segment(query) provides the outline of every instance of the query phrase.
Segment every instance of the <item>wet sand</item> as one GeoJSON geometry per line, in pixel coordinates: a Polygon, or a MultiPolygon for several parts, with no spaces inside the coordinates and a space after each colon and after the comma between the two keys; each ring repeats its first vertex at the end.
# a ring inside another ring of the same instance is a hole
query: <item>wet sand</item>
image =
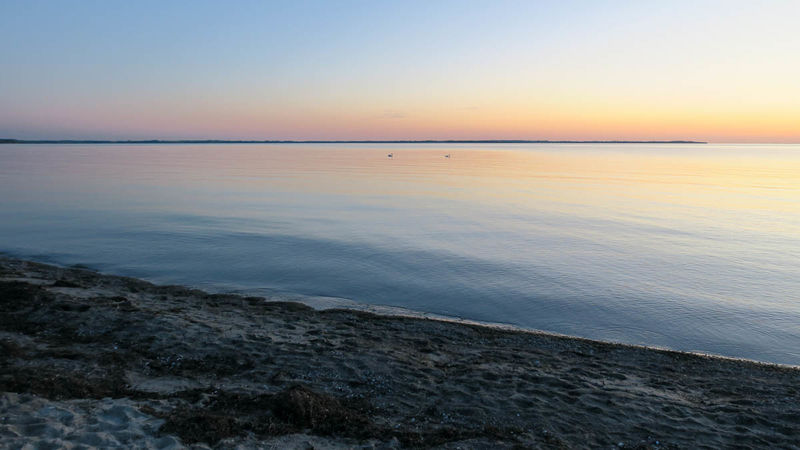
{"type": "Polygon", "coordinates": [[[146,448],[250,448],[390,448],[399,447],[504,448],[800,448],[800,369],[536,333],[422,319],[380,316],[352,310],[314,310],[301,304],[270,302],[262,298],[212,294],[177,286],[158,286],[139,280],[0,257],[0,447],[20,448],[27,444],[56,447],[115,446],[146,448]]]}

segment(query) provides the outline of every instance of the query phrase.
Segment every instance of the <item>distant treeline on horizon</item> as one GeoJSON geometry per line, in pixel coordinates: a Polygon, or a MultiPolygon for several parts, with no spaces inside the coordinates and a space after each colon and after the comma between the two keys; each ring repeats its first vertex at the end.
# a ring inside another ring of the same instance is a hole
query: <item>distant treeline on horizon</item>
{"type": "Polygon", "coordinates": [[[459,143],[477,144],[484,143],[500,144],[505,143],[568,143],[617,144],[707,144],[703,141],[675,140],[662,141],[658,140],[526,140],[161,140],[157,139],[151,140],[34,140],[0,139],[0,144],[251,144],[255,143],[266,144],[318,144],[333,143],[356,144],[362,143],[367,144],[384,144],[407,143],[411,144],[442,143],[448,144],[459,143]]]}

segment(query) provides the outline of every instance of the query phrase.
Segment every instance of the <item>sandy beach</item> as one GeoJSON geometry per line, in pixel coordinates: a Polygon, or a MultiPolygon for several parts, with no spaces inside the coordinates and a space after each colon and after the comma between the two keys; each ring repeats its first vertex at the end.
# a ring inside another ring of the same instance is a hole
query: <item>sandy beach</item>
{"type": "Polygon", "coordinates": [[[315,310],[303,304],[272,302],[262,298],[212,294],[177,286],[158,286],[139,280],[0,257],[0,446],[7,448],[135,447],[140,448],[399,448],[404,447],[495,448],[800,448],[800,370],[795,368],[534,333],[431,320],[381,316],[350,310],[315,310]]]}

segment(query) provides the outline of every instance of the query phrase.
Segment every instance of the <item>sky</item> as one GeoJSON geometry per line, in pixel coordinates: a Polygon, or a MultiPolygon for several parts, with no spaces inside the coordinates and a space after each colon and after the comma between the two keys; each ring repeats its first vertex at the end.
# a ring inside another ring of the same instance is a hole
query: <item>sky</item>
{"type": "Polygon", "coordinates": [[[559,140],[636,139],[686,139],[719,142],[800,142],[800,1],[497,1],[206,1],[73,1],[1,0],[0,5],[0,137],[31,139],[546,139],[559,140]]]}

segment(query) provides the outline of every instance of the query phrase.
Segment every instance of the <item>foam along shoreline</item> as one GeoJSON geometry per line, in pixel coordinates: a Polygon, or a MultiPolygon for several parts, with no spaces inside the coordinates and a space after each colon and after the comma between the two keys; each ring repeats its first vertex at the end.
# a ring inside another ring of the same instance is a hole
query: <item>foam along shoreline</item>
{"type": "MultiPolygon", "coordinates": [[[[710,352],[695,350],[677,350],[664,346],[633,344],[618,341],[593,339],[550,331],[527,328],[505,323],[467,319],[460,317],[424,312],[400,307],[368,304],[344,298],[336,297],[289,295],[281,295],[283,301],[298,303],[308,306],[318,311],[334,309],[344,309],[358,311],[388,317],[408,318],[438,321],[471,326],[478,326],[492,328],[504,331],[536,334],[554,337],[617,345],[634,348],[673,352],[732,361],[740,361],[789,368],[800,369],[800,365],[779,363],[748,358],[730,356],[710,352]]],[[[265,297],[265,301],[275,301],[277,300],[265,297]]],[[[236,295],[247,296],[238,292],[236,295]]]]}
{"type": "Polygon", "coordinates": [[[302,304],[204,292],[177,286],[158,286],[139,280],[0,257],[0,442],[1,446],[52,445],[134,446],[155,448],[256,446],[346,448],[354,446],[511,448],[517,446],[565,448],[615,446],[647,448],[797,447],[800,434],[800,368],[618,344],[446,320],[377,315],[350,309],[315,310],[302,304]]]}

